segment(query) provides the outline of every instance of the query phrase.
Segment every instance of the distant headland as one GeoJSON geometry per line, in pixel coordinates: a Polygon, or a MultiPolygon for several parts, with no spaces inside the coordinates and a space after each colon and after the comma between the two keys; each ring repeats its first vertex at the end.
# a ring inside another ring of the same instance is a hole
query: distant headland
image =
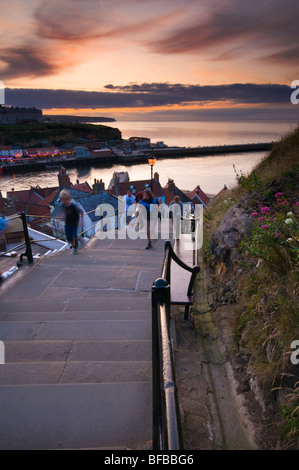
{"type": "Polygon", "coordinates": [[[78,123],[87,123],[106,122],[115,122],[117,121],[113,118],[105,117],[94,117],[86,116],[64,115],[50,115],[44,114],[43,117],[44,117],[44,121],[49,122],[57,122],[78,123]]]}

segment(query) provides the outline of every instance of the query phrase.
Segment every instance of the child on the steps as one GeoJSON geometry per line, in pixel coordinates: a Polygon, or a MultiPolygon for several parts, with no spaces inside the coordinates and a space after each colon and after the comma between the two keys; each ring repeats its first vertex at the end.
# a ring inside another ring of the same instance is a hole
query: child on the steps
{"type": "Polygon", "coordinates": [[[83,228],[83,223],[84,213],[82,209],[73,201],[71,199],[70,193],[66,190],[62,190],[59,196],[60,197],[61,207],[64,212],[65,226],[65,232],[66,238],[68,242],[71,246],[73,255],[77,254],[78,246],[78,229],[80,220],[81,218],[81,225],[83,228]]]}

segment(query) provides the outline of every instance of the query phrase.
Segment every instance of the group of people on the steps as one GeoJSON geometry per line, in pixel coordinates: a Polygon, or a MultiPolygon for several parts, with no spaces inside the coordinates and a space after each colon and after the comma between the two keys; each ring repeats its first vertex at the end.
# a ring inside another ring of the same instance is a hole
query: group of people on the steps
{"type": "MultiPolygon", "coordinates": [[[[145,187],[142,191],[135,196],[130,188],[127,190],[127,194],[123,197],[122,204],[123,214],[125,215],[126,225],[129,225],[133,219],[139,219],[139,223],[135,226],[136,232],[139,228],[140,222],[146,225],[147,241],[148,241],[146,249],[152,249],[151,230],[151,213],[154,207],[161,206],[162,202],[160,198],[155,197],[150,187],[145,187]]],[[[78,248],[78,232],[81,228],[81,234],[83,231],[83,225],[84,213],[80,206],[73,201],[70,194],[66,189],[60,192],[61,214],[61,218],[63,218],[65,222],[65,232],[66,238],[72,250],[72,254],[77,254],[78,248]]],[[[183,205],[180,200],[179,196],[175,196],[171,204],[176,204],[179,209],[181,217],[183,214],[183,205]]]]}

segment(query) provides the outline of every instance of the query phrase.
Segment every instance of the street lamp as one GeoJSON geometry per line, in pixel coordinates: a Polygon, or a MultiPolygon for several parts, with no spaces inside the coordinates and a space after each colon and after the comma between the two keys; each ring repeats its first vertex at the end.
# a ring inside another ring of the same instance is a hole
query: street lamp
{"type": "Polygon", "coordinates": [[[148,163],[150,164],[151,168],[151,189],[153,192],[153,169],[156,162],[157,161],[156,158],[151,157],[151,158],[148,159],[148,163]]]}

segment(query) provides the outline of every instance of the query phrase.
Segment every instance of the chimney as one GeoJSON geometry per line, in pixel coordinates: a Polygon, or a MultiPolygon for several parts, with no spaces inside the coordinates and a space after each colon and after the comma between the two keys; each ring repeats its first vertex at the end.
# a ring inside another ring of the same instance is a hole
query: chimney
{"type": "Polygon", "coordinates": [[[114,179],[114,188],[116,192],[117,196],[118,195],[120,186],[119,187],[120,183],[120,179],[118,175],[116,175],[114,179]]]}
{"type": "Polygon", "coordinates": [[[69,176],[67,173],[65,168],[63,167],[61,167],[61,168],[58,175],[58,179],[59,187],[70,187],[71,184],[69,176]]]}
{"type": "Polygon", "coordinates": [[[159,184],[159,176],[158,172],[155,172],[154,175],[154,181],[158,182],[159,184]]]}
{"type": "Polygon", "coordinates": [[[93,186],[93,190],[94,194],[98,194],[104,192],[105,190],[105,184],[102,180],[102,178],[100,181],[95,179],[94,182],[93,186]]]}
{"type": "Polygon", "coordinates": [[[176,187],[175,186],[174,180],[172,179],[168,179],[168,189],[172,192],[174,192],[176,187]]]}

